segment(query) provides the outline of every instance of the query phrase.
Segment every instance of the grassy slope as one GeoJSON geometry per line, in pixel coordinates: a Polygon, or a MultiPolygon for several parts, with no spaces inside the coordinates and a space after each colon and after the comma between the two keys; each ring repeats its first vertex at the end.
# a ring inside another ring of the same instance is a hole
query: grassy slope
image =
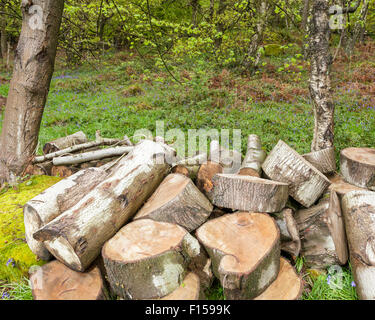
{"type": "MultiPolygon", "coordinates": [[[[100,129],[103,136],[113,137],[132,136],[137,129],[144,128],[155,131],[155,120],[165,120],[166,130],[179,127],[183,130],[205,128],[236,128],[242,130],[242,147],[244,152],[247,134],[254,133],[260,135],[266,150],[270,151],[281,138],[301,153],[308,152],[312,138],[313,120],[312,108],[308,99],[307,79],[308,75],[308,64],[291,50],[282,56],[266,58],[266,63],[256,75],[250,78],[240,75],[228,70],[216,70],[204,61],[188,63],[174,72],[184,84],[178,85],[162,70],[157,72],[147,69],[141,60],[129,57],[126,53],[110,55],[93,69],[91,65],[86,65],[74,70],[67,70],[58,66],[54,76],[40,131],[40,146],[50,140],[82,130],[94,139],[96,129],[100,129]]],[[[374,147],[375,131],[375,69],[374,42],[360,48],[350,63],[343,58],[335,62],[332,72],[336,113],[335,144],[338,151],[346,146],[363,146],[374,147]]],[[[307,299],[356,298],[350,272],[346,269],[344,290],[334,290],[327,283],[326,275],[311,278],[305,274],[306,281],[313,286],[312,291],[303,297],[307,299]]],[[[211,298],[222,298],[221,288],[219,286],[209,294],[211,298]]],[[[0,95],[6,96],[8,89],[7,81],[0,86],[0,95]]],[[[9,74],[2,75],[9,80],[9,74]]],[[[0,114],[0,128],[2,119],[0,114]]]]}

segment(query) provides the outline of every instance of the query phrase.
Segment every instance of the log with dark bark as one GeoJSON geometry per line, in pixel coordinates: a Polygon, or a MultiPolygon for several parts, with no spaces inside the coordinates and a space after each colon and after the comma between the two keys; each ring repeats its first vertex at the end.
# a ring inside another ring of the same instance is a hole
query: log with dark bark
{"type": "Polygon", "coordinates": [[[16,177],[22,174],[24,170],[31,161],[37,146],[39,129],[54,67],[58,37],[64,5],[64,0],[47,1],[43,0],[36,0],[30,1],[22,0],[21,9],[23,17],[21,32],[15,54],[13,75],[10,84],[0,141],[0,182],[5,181],[15,181],[16,177]],[[31,4],[41,7],[44,19],[40,19],[40,25],[35,27],[29,23],[35,13],[33,9],[29,11],[31,4]]]}
{"type": "Polygon", "coordinates": [[[375,192],[375,149],[371,148],[346,148],[341,151],[340,156],[341,172],[345,181],[356,186],[369,189],[375,192]]]}
{"type": "Polygon", "coordinates": [[[271,213],[275,212],[279,212],[284,208],[288,198],[288,185],[284,183],[250,176],[225,174],[216,174],[213,179],[212,203],[218,207],[229,208],[235,210],[262,212],[267,212],[271,213]]]}
{"type": "Polygon", "coordinates": [[[304,257],[307,266],[314,268],[323,269],[329,266],[336,264],[342,265],[346,264],[348,257],[348,253],[346,237],[344,225],[344,220],[341,213],[340,201],[335,191],[330,191],[329,194],[325,195],[318,204],[310,208],[297,211],[294,217],[298,225],[301,241],[301,253],[304,257]]]}
{"type": "Polygon", "coordinates": [[[247,145],[247,152],[244,160],[238,173],[238,174],[243,175],[248,175],[257,177],[261,177],[261,170],[262,172],[261,166],[264,161],[266,157],[266,154],[262,147],[260,139],[257,135],[253,134],[249,135],[247,145]]]}
{"type": "Polygon", "coordinates": [[[299,256],[300,251],[301,247],[301,242],[298,227],[293,215],[293,210],[289,208],[285,208],[285,209],[278,213],[273,214],[272,216],[275,220],[278,226],[280,231],[281,249],[282,250],[290,254],[295,258],[299,256]]]}
{"type": "Polygon", "coordinates": [[[54,140],[55,141],[47,142],[43,147],[43,153],[46,154],[55,152],[64,149],[68,148],[74,145],[81,144],[88,142],[88,140],[85,134],[81,131],[80,131],[70,135],[54,140]]]}
{"type": "Polygon", "coordinates": [[[335,174],[331,176],[330,175],[329,179],[331,182],[331,186],[330,184],[329,190],[334,190],[339,196],[341,198],[347,193],[351,191],[358,190],[366,190],[366,189],[355,186],[344,181],[344,180],[341,175],[335,174]]]}
{"type": "Polygon", "coordinates": [[[350,255],[350,260],[356,285],[356,290],[360,299],[365,300],[375,300],[375,192],[367,191],[351,191],[344,196],[342,200],[342,204],[345,221],[345,226],[348,239],[350,255]]]}
{"type": "Polygon", "coordinates": [[[99,168],[90,168],[92,169],[82,170],[72,176],[57,183],[29,201],[24,205],[24,219],[26,240],[32,252],[40,258],[44,260],[48,260],[52,257],[42,242],[37,241],[33,238],[33,234],[42,227],[60,215],[65,211],[72,207],[90,191],[102,181],[104,180],[107,175],[105,171],[99,168]]]}
{"type": "Polygon", "coordinates": [[[65,166],[59,165],[61,166],[52,166],[51,171],[51,175],[53,176],[57,176],[62,178],[66,178],[71,176],[79,171],[80,169],[76,167],[72,166],[65,166]]]}
{"type": "Polygon", "coordinates": [[[155,190],[170,169],[169,165],[159,157],[166,156],[168,152],[163,145],[147,140],[143,140],[125,157],[121,159],[109,176],[94,189],[89,192],[74,206],[36,232],[33,236],[37,241],[43,241],[49,251],[58,259],[73,269],[79,271],[85,270],[100,253],[102,245],[116,233],[137,211],[155,190]]]}
{"type": "Polygon", "coordinates": [[[35,300],[105,300],[109,298],[102,276],[98,267],[96,266],[91,267],[90,269],[83,273],[72,270],[60,262],[55,260],[36,269],[30,276],[30,282],[34,301],[35,300]]]}
{"type": "Polygon", "coordinates": [[[228,214],[216,219],[210,220],[198,229],[196,233],[198,239],[205,247],[211,258],[214,274],[220,281],[224,290],[224,294],[227,299],[252,299],[264,292],[269,285],[277,278],[279,272],[280,256],[280,241],[278,228],[274,220],[266,214],[259,213],[237,212],[239,213],[228,214]]]}
{"type": "Polygon", "coordinates": [[[223,167],[219,163],[211,161],[207,161],[207,162],[202,164],[199,169],[196,182],[198,189],[203,193],[204,193],[209,200],[212,201],[213,183],[212,179],[216,174],[223,173],[223,167]]]}
{"type": "Polygon", "coordinates": [[[336,162],[335,151],[333,147],[329,148],[316,151],[311,152],[307,154],[304,154],[303,157],[322,173],[324,174],[328,174],[332,173],[336,171],[336,162]]]}
{"type": "Polygon", "coordinates": [[[204,223],[208,218],[212,211],[213,207],[209,201],[199,190],[194,184],[190,178],[180,174],[169,174],[164,180],[147,202],[139,211],[133,219],[151,219],[157,221],[173,223],[180,225],[190,232],[194,230],[204,223]]]}
{"type": "Polygon", "coordinates": [[[305,207],[310,207],[322,194],[330,184],[330,181],[318,170],[293,149],[280,139],[279,141],[268,156],[262,166],[264,173],[273,180],[284,182],[289,184],[289,195],[305,207]]]}
{"type": "Polygon", "coordinates": [[[285,258],[281,257],[280,260],[280,270],[278,276],[274,282],[260,295],[253,300],[298,300],[301,298],[303,290],[303,281],[300,276],[298,276],[293,266],[285,258]]]}
{"type": "Polygon", "coordinates": [[[31,164],[28,165],[25,171],[25,174],[34,175],[52,175],[52,169],[53,165],[52,162],[44,162],[46,163],[41,163],[33,165],[31,164]]]}
{"type": "Polygon", "coordinates": [[[105,243],[102,250],[102,254],[107,272],[108,278],[112,288],[116,294],[125,299],[151,299],[163,297],[171,293],[179,287],[187,274],[193,260],[200,260],[197,264],[203,271],[204,263],[209,265],[210,261],[198,241],[183,228],[174,224],[154,221],[149,219],[142,219],[132,222],[123,227],[115,236],[105,243]]]}

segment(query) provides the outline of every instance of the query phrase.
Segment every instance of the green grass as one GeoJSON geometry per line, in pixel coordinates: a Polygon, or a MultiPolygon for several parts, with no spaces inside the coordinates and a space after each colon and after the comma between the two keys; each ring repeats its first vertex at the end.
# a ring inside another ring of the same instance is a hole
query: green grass
{"type": "Polygon", "coordinates": [[[0,300],[31,300],[33,299],[29,281],[26,277],[21,280],[22,281],[3,284],[2,285],[0,281],[0,300]]]}

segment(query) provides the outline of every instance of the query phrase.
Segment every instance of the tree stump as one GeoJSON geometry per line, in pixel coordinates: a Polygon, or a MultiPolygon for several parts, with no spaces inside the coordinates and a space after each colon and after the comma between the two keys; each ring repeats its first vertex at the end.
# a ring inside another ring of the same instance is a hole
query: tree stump
{"type": "Polygon", "coordinates": [[[266,157],[266,154],[262,147],[260,139],[257,135],[253,134],[248,136],[247,148],[247,152],[244,160],[238,173],[238,174],[243,175],[248,175],[257,177],[261,177],[261,170],[262,172],[261,166],[264,161],[266,157]]]}
{"type": "Polygon", "coordinates": [[[342,204],[345,221],[345,226],[348,239],[350,255],[350,260],[356,285],[356,290],[360,299],[365,300],[375,300],[375,192],[367,191],[351,191],[344,196],[342,200],[342,204]]]}
{"type": "Polygon", "coordinates": [[[260,212],[267,212],[271,213],[275,212],[279,212],[284,208],[288,198],[288,185],[284,183],[259,178],[251,176],[228,174],[216,174],[213,179],[212,203],[217,206],[237,210],[260,212]]]}
{"type": "Polygon", "coordinates": [[[259,213],[237,212],[239,213],[228,214],[216,219],[210,220],[198,229],[196,233],[198,240],[203,244],[212,260],[213,270],[215,275],[220,281],[224,290],[224,294],[227,299],[252,299],[264,292],[269,285],[276,279],[279,272],[280,256],[280,240],[278,227],[273,219],[266,214],[259,213]]]}
{"type": "Polygon", "coordinates": [[[375,191],[375,149],[367,148],[348,148],[341,151],[340,156],[341,172],[345,181],[358,187],[365,188],[375,191]]]}
{"type": "Polygon", "coordinates": [[[48,250],[59,260],[73,269],[79,271],[84,271],[99,254],[103,244],[115,234],[138,210],[154,191],[169,171],[170,167],[165,161],[160,161],[167,152],[163,145],[148,140],[144,140],[135,146],[134,150],[116,164],[116,169],[111,172],[108,177],[82,198],[79,202],[36,232],[33,236],[37,241],[43,241],[48,250]]]}
{"type": "MultiPolygon", "coordinates": [[[[119,231],[113,238],[106,242],[102,250],[102,254],[107,272],[108,279],[115,293],[125,299],[151,299],[163,297],[171,293],[179,287],[183,281],[193,260],[204,260],[207,264],[208,259],[198,241],[183,228],[174,224],[154,221],[149,219],[140,219],[128,224],[119,231]]],[[[203,267],[199,262],[199,266],[203,267]]]]}
{"type": "Polygon", "coordinates": [[[208,218],[213,210],[213,206],[209,201],[198,189],[194,184],[192,180],[181,174],[169,174],[146,203],[135,216],[134,220],[143,218],[150,219],[157,221],[173,223],[180,225],[190,232],[194,230],[204,223],[208,218]]]}
{"type": "Polygon", "coordinates": [[[80,171],[66,179],[60,181],[26,203],[24,207],[24,220],[26,240],[31,251],[41,259],[47,261],[52,257],[42,242],[37,241],[33,238],[33,234],[42,227],[60,215],[65,211],[72,207],[92,189],[100,183],[107,175],[105,171],[99,168],[92,168],[80,171]]]}
{"type": "Polygon", "coordinates": [[[223,167],[219,163],[211,161],[207,161],[201,165],[197,175],[197,178],[196,183],[199,190],[211,201],[212,201],[212,198],[213,184],[212,180],[215,175],[219,173],[223,173],[223,167]]]}
{"type": "Polygon", "coordinates": [[[298,276],[294,268],[285,258],[281,257],[280,260],[280,270],[278,276],[274,282],[260,295],[253,300],[298,300],[301,298],[303,290],[303,283],[302,279],[298,276]]]}
{"type": "Polygon", "coordinates": [[[317,169],[284,142],[280,140],[268,156],[262,166],[264,173],[272,180],[284,182],[289,184],[289,195],[305,207],[310,207],[322,194],[330,184],[330,181],[317,169]]]}
{"type": "Polygon", "coordinates": [[[74,271],[56,260],[40,267],[30,275],[30,280],[32,292],[34,300],[104,300],[108,299],[108,295],[102,276],[98,267],[94,266],[84,273],[74,271]]]}
{"type": "Polygon", "coordinates": [[[336,160],[335,151],[333,147],[329,148],[327,148],[322,150],[314,151],[303,155],[303,157],[322,173],[327,174],[332,173],[336,171],[336,160]]]}
{"type": "Polygon", "coordinates": [[[304,257],[308,267],[322,269],[335,264],[343,265],[347,263],[348,255],[347,244],[343,218],[341,212],[340,200],[335,192],[331,191],[327,196],[323,198],[318,204],[310,208],[297,211],[294,217],[298,225],[301,241],[301,253],[304,257]]]}
{"type": "Polygon", "coordinates": [[[299,256],[300,251],[301,247],[301,242],[298,227],[296,222],[293,216],[293,210],[289,208],[285,208],[285,209],[278,213],[272,214],[278,226],[280,231],[281,249],[282,250],[290,254],[295,258],[299,256]]]}
{"type": "Polygon", "coordinates": [[[64,149],[68,148],[74,145],[81,144],[88,142],[88,140],[85,134],[81,131],[80,131],[70,135],[66,136],[47,143],[43,146],[43,153],[46,154],[55,152],[64,149]]]}
{"type": "Polygon", "coordinates": [[[345,182],[341,176],[337,174],[335,174],[331,176],[330,175],[329,179],[331,182],[329,189],[335,191],[339,196],[341,198],[347,193],[351,191],[358,190],[367,190],[348,183],[346,182],[345,182]]]}

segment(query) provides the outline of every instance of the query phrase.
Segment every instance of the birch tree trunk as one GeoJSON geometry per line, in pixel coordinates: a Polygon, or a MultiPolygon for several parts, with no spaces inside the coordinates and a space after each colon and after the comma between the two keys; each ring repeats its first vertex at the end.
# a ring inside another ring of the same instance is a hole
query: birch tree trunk
{"type": "Polygon", "coordinates": [[[329,0],[316,0],[313,5],[312,12],[312,17],[310,25],[310,32],[309,55],[311,67],[309,85],[310,94],[313,102],[315,120],[313,141],[311,147],[311,152],[333,147],[334,143],[334,105],[331,94],[331,88],[330,69],[332,62],[332,57],[330,53],[329,38],[330,38],[329,15],[329,0]]]}
{"type": "Polygon", "coordinates": [[[10,181],[23,172],[35,151],[38,140],[38,135],[42,116],[54,68],[58,35],[64,6],[64,0],[36,0],[30,1],[22,0],[21,6],[23,21],[20,39],[15,54],[13,77],[10,83],[9,93],[6,106],[0,143],[1,148],[0,163],[0,181],[10,181]],[[35,11],[39,6],[42,10],[35,11]]]}

